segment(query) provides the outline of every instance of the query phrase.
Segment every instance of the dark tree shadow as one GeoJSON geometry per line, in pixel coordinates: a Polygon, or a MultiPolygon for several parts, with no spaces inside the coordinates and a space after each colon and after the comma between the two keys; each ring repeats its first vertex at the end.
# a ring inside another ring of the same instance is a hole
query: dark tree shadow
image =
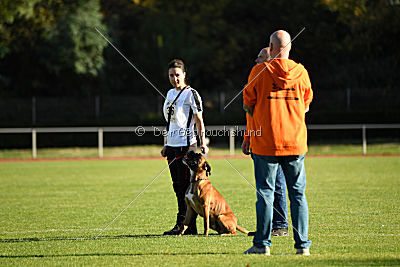
{"type": "Polygon", "coordinates": [[[88,257],[97,256],[101,257],[114,256],[158,256],[162,255],[169,256],[182,256],[187,255],[185,256],[202,255],[227,255],[236,254],[238,253],[214,252],[192,252],[188,251],[190,252],[180,253],[90,253],[78,254],[80,253],[74,254],[43,254],[21,255],[0,255],[0,258],[45,258],[68,257],[88,257]]]}

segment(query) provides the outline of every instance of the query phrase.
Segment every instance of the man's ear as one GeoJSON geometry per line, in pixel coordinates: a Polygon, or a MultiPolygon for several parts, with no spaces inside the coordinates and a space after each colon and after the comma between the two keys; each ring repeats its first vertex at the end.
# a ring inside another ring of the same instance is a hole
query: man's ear
{"type": "Polygon", "coordinates": [[[202,167],[205,171],[206,169],[206,176],[212,175],[211,174],[211,166],[207,163],[209,162],[205,161],[202,167]]]}

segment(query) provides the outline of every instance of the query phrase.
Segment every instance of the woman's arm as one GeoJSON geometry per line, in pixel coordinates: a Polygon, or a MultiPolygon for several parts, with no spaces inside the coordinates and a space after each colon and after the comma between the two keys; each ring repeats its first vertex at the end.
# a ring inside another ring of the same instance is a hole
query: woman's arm
{"type": "MultiPolygon", "coordinates": [[[[168,100],[166,99],[168,99],[168,95],[167,93],[167,97],[164,102],[163,107],[163,114],[166,121],[168,122],[167,104],[168,100]]],[[[162,157],[166,157],[166,149],[167,149],[166,145],[167,139],[166,141],[166,136],[164,136],[164,142],[163,140],[164,144],[164,145],[161,151],[161,155],[162,157]]]]}
{"type": "Polygon", "coordinates": [[[199,113],[194,114],[195,124],[196,122],[196,127],[200,141],[200,147],[201,151],[203,154],[207,154],[209,150],[209,149],[206,144],[205,137],[205,128],[202,115],[202,112],[197,112],[199,113]]]}

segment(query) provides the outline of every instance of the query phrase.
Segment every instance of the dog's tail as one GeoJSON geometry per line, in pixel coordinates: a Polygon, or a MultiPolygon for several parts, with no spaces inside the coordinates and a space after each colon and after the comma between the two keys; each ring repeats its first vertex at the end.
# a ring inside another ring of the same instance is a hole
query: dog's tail
{"type": "Polygon", "coordinates": [[[238,230],[243,233],[246,234],[248,234],[250,232],[244,228],[243,228],[238,225],[236,225],[237,230],[238,230]]]}

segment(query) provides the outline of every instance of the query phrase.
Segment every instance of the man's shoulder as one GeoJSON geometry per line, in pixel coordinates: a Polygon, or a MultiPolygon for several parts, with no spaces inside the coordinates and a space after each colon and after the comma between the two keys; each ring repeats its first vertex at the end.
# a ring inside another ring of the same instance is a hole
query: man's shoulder
{"type": "Polygon", "coordinates": [[[301,63],[295,61],[291,59],[288,59],[289,64],[290,64],[298,68],[306,70],[305,66],[301,63]]]}
{"type": "Polygon", "coordinates": [[[263,62],[255,65],[254,67],[253,65],[252,71],[255,70],[253,71],[258,71],[263,69],[267,67],[270,63],[269,62],[271,61],[266,61],[268,62],[263,62]]]}

